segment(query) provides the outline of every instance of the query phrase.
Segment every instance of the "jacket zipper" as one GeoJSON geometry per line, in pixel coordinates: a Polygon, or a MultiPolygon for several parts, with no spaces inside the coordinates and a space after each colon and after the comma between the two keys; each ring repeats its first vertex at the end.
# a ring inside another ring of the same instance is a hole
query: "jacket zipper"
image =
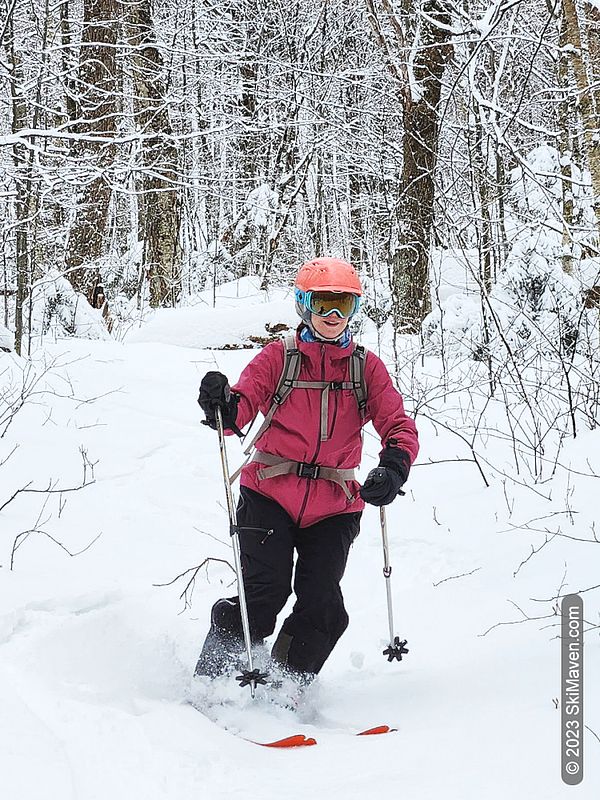
{"type": "MultiPolygon", "coordinates": [[[[303,501],[298,517],[296,521],[296,525],[298,528],[305,510],[310,490],[310,479],[307,479],[307,484],[303,501]]],[[[317,444],[316,449],[309,463],[314,463],[320,450],[321,444],[321,438],[320,421],[317,433],[317,444]]],[[[321,381],[325,381],[325,346],[321,344],[321,381]]]]}
{"type": "Polygon", "coordinates": [[[328,434],[330,439],[333,435],[333,433],[337,416],[338,410],[338,396],[339,392],[334,390],[333,394],[334,398],[334,411],[332,417],[332,421],[330,429],[332,433],[328,434]]]}
{"type": "MultiPolygon", "coordinates": [[[[333,394],[334,398],[334,411],[332,417],[332,423],[330,427],[331,434],[328,430],[328,437],[331,438],[334,430],[337,417],[338,409],[339,405],[338,396],[339,392],[334,390],[333,394]]],[[[347,377],[344,373],[344,378],[349,381],[350,377],[348,373],[347,377]]]]}

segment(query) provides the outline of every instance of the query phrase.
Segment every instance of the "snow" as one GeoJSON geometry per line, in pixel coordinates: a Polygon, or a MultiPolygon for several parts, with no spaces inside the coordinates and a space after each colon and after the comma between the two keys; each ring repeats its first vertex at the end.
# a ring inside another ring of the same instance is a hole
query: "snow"
{"type": "Polygon", "coordinates": [[[589,288],[596,285],[599,267],[598,258],[582,258],[584,245],[592,244],[587,238],[594,225],[594,216],[588,176],[572,166],[572,198],[574,203],[577,234],[568,244],[563,243],[562,192],[559,151],[547,145],[540,145],[531,150],[524,161],[510,172],[512,184],[508,197],[507,212],[504,222],[510,247],[485,299],[482,295],[484,280],[478,252],[474,250],[437,249],[433,251],[431,280],[432,310],[423,323],[424,337],[438,355],[448,351],[459,351],[480,358],[486,353],[499,363],[507,357],[507,344],[518,358],[526,360],[538,353],[565,353],[577,341],[577,349],[588,352],[597,350],[597,344],[589,332],[597,327],[597,311],[582,313],[582,299],[589,288]],[[566,273],[565,256],[570,256],[570,275],[566,273]]]}
{"type": "Polygon", "coordinates": [[[0,351],[10,351],[14,349],[14,336],[12,332],[7,329],[4,325],[0,324],[0,351]]]}
{"type": "Polygon", "coordinates": [[[42,279],[33,284],[31,298],[26,304],[25,313],[27,317],[31,314],[31,328],[33,336],[43,336],[50,333],[59,336],[71,333],[82,338],[97,339],[108,339],[109,335],[102,319],[102,311],[91,307],[82,294],[75,291],[68,279],[61,275],[58,270],[53,269],[42,279]]]}
{"type": "Polygon", "coordinates": [[[294,330],[298,323],[290,291],[279,288],[263,291],[259,290],[260,278],[248,277],[216,287],[214,297],[212,288],[197,294],[194,304],[186,308],[170,309],[160,309],[147,313],[144,319],[127,329],[123,338],[130,343],[153,342],[201,349],[257,347],[260,343],[250,340],[251,335],[260,339],[267,339],[272,335],[268,329],[276,325],[284,325],[294,330]]]}
{"type": "Polygon", "coordinates": [[[460,250],[435,248],[432,252],[430,284],[433,304],[437,305],[456,295],[479,294],[479,287],[475,278],[479,273],[479,257],[476,250],[460,250]]]}
{"type": "Polygon", "coordinates": [[[268,228],[273,216],[279,205],[279,199],[277,193],[272,190],[267,184],[262,184],[250,192],[244,206],[248,222],[259,228],[268,228]]]}
{"type": "MultiPolygon", "coordinates": [[[[201,424],[196,399],[198,382],[206,369],[220,369],[233,380],[257,350],[214,350],[226,343],[248,344],[250,335],[264,335],[266,323],[295,323],[292,300],[283,293],[258,294],[255,280],[220,288],[215,309],[209,292],[195,307],[155,313],[121,341],[48,338],[28,363],[9,353],[0,355],[0,379],[14,401],[24,368],[37,375],[36,395],[20,410],[0,440],[0,496],[0,506],[17,488],[78,487],[82,480],[81,446],[93,464],[94,483],[64,495],[21,494],[0,512],[1,537],[0,676],[0,771],[4,797],[22,800],[180,800],[187,797],[301,799],[309,795],[345,800],[394,794],[421,800],[596,797],[600,779],[599,743],[586,731],[584,782],[574,790],[560,780],[559,711],[552,700],[559,695],[560,658],[553,604],[532,601],[555,597],[564,578],[563,592],[596,585],[599,560],[590,529],[596,517],[599,432],[587,431],[564,445],[556,474],[542,484],[512,480],[510,444],[489,435],[483,452],[489,489],[479,475],[464,442],[434,421],[446,421],[459,432],[470,396],[448,394],[418,417],[422,449],[404,497],[387,508],[396,628],[411,650],[402,662],[389,664],[380,653],[387,644],[387,617],[378,510],[368,508],[342,584],[351,623],[298,716],[252,704],[243,690],[235,708],[216,710],[243,734],[313,734],[319,746],[283,752],[262,749],[230,734],[189,705],[197,690],[191,678],[214,599],[234,592],[229,568],[213,561],[199,572],[189,608],[180,598],[186,580],[159,587],[209,557],[231,560],[215,433],[201,424]],[[15,535],[33,527],[39,515],[40,527],[72,552],[85,551],[72,558],[40,531],[26,537],[10,562],[15,535]],[[398,728],[396,734],[355,739],[348,734],[383,722],[398,728]],[[559,524],[562,533],[592,539],[582,544],[560,536],[519,566],[559,524]]],[[[586,638],[586,724],[600,734],[599,640],[592,630],[586,638]]],[[[374,465],[380,442],[367,433],[361,476],[374,465]]],[[[420,379],[441,395],[435,359],[426,359],[420,379]]],[[[598,624],[598,603],[593,591],[583,595],[589,624],[598,624]]],[[[486,412],[487,430],[503,430],[502,414],[493,403],[486,412]]],[[[228,440],[232,467],[243,459],[239,442],[228,440]]],[[[410,388],[413,377],[408,366],[399,381],[410,388]]]]}

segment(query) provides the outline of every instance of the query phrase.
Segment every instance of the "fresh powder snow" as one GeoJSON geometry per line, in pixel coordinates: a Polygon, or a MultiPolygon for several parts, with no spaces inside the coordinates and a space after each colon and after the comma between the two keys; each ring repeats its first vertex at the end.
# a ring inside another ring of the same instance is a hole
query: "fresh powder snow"
{"type": "MultiPolygon", "coordinates": [[[[598,431],[585,431],[564,446],[555,473],[536,486],[510,470],[510,448],[492,408],[487,425],[499,433],[478,444],[487,487],[461,434],[460,416],[469,405],[469,390],[444,392],[436,359],[411,364],[408,343],[397,376],[411,413],[416,401],[415,376],[432,391],[425,413],[416,414],[422,450],[402,497],[387,508],[396,631],[411,650],[401,663],[388,663],[381,651],[389,644],[379,509],[368,507],[342,583],[350,626],[296,714],[223,682],[214,689],[212,713],[206,717],[192,706],[212,691],[191,678],[214,600],[236,592],[216,434],[202,424],[196,390],[206,370],[221,369],[233,382],[260,345],[248,337],[267,337],[266,324],[296,325],[291,292],[260,293],[253,279],[219,287],[214,308],[210,291],[194,307],[158,312],[123,333],[122,341],[40,338],[29,362],[0,351],[0,375],[7,407],[27,398],[10,422],[0,416],[0,506],[21,489],[53,489],[53,494],[21,492],[1,511],[0,702],[0,756],[2,796],[11,800],[153,800],[314,797],[344,800],[397,796],[409,800],[595,799],[600,785],[600,646],[596,629],[588,634],[585,651],[585,778],[579,787],[565,787],[560,778],[560,618],[556,612],[556,595],[598,583],[598,544],[594,537],[600,463],[598,431]],[[318,746],[281,752],[261,748],[232,733],[262,740],[300,733],[318,740],[318,746]],[[356,738],[351,734],[382,723],[398,729],[394,734],[356,738]]],[[[361,478],[376,464],[380,443],[372,428],[367,430],[361,478]]],[[[232,468],[242,463],[242,445],[230,436],[227,447],[232,468]]],[[[376,350],[382,337],[363,323],[360,340],[376,350]]],[[[584,595],[590,627],[599,623],[592,591],[584,595]]],[[[380,355],[395,373],[392,350],[383,339],[380,355]]]]}

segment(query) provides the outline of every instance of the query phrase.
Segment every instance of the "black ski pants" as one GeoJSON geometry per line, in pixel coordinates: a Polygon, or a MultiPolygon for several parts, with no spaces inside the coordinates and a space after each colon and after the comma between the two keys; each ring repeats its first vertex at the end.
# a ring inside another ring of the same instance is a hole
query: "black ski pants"
{"type": "MultiPolygon", "coordinates": [[[[277,616],[286,603],[293,589],[296,597],[292,612],[285,620],[273,648],[272,657],[295,673],[314,675],[318,673],[348,625],[348,618],[339,584],[343,576],[350,547],[359,532],[361,512],[331,516],[307,528],[299,528],[279,503],[242,486],[237,512],[245,589],[252,641],[259,642],[274,632],[277,616]],[[294,573],[294,552],[297,556],[294,573]]],[[[238,600],[234,597],[217,602],[213,608],[211,632],[213,637],[221,631],[230,642],[232,637],[241,638],[242,632],[238,600]]]]}

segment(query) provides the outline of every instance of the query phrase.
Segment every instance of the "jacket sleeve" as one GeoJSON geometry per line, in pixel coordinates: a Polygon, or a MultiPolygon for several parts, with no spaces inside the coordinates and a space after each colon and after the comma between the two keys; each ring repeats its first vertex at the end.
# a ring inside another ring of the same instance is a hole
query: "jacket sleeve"
{"type": "Polygon", "coordinates": [[[393,385],[389,372],[381,360],[373,353],[369,351],[366,358],[365,369],[365,379],[367,387],[367,420],[371,420],[381,440],[383,449],[380,454],[380,458],[385,460],[386,449],[392,448],[405,452],[409,457],[409,467],[415,460],[419,450],[418,435],[414,420],[406,414],[402,396],[393,385]]]}
{"type": "Polygon", "coordinates": [[[243,370],[238,381],[233,385],[231,390],[239,397],[236,421],[237,427],[242,428],[254,419],[259,411],[266,415],[283,369],[284,359],[284,341],[276,341],[265,346],[250,362],[243,370]]]}

